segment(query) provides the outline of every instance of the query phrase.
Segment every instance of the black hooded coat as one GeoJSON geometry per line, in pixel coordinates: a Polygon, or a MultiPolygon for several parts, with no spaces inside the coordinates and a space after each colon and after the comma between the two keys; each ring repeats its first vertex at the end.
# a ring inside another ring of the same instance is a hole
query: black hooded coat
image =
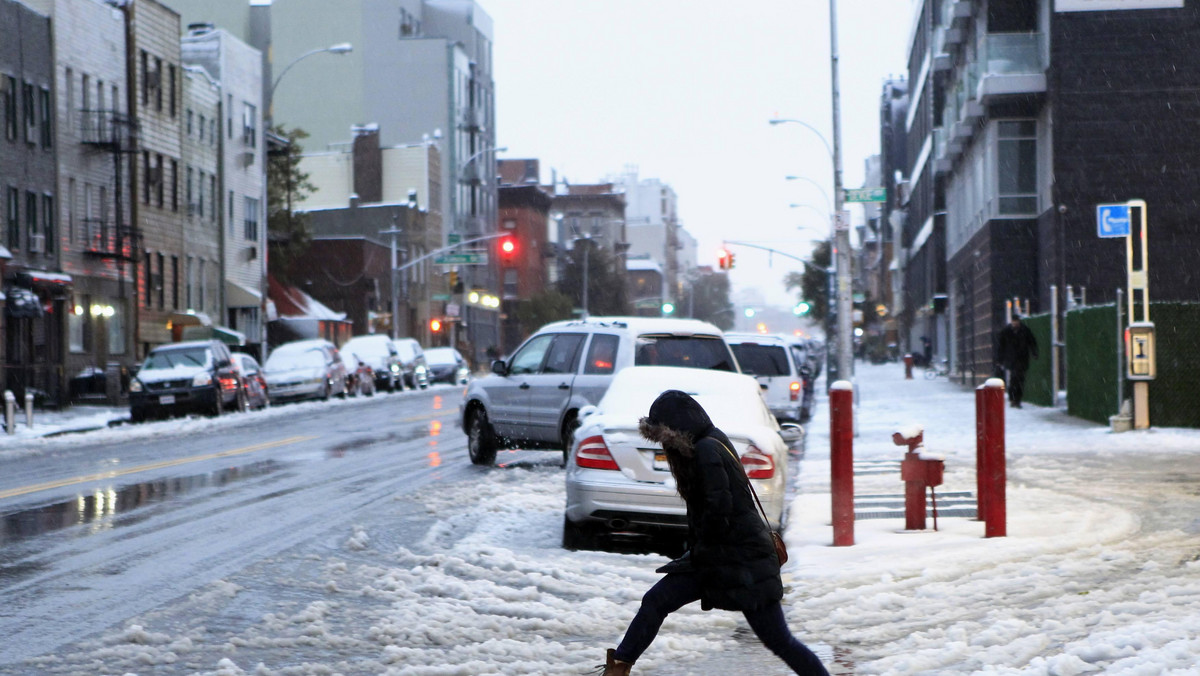
{"type": "Polygon", "coordinates": [[[702,609],[754,610],[783,599],[780,567],[768,529],[754,502],[747,476],[727,436],[713,424],[701,405],[685,392],[670,390],[660,395],[641,422],[640,431],[648,439],[662,443],[668,453],[677,452],[692,460],[694,471],[691,489],[683,496],[687,506],[688,540],[692,571],[698,575],[702,589],[702,609]]]}

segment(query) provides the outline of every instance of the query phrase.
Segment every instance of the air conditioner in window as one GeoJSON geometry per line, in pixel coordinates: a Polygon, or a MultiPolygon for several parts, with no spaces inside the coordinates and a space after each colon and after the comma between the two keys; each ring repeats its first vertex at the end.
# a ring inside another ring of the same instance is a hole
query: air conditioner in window
{"type": "Polygon", "coordinates": [[[31,253],[41,253],[45,251],[45,235],[40,233],[30,234],[29,249],[31,253]]]}

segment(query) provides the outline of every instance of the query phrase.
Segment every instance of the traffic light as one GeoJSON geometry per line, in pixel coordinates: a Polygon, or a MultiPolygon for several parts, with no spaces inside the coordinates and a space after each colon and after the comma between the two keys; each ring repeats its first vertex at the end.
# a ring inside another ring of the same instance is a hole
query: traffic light
{"type": "Polygon", "coordinates": [[[720,270],[727,270],[731,267],[732,255],[728,249],[723,248],[718,250],[718,265],[720,270]]]}
{"type": "Polygon", "coordinates": [[[440,333],[443,327],[441,319],[437,318],[431,318],[430,321],[430,331],[433,333],[440,333]]]}
{"type": "Polygon", "coordinates": [[[727,252],[727,263],[728,269],[733,269],[735,265],[735,256],[733,252],[727,252]]]}
{"type": "Polygon", "coordinates": [[[795,315],[799,316],[803,316],[808,314],[811,309],[811,305],[806,301],[801,301],[794,307],[793,311],[795,315]]]}
{"type": "Polygon", "coordinates": [[[516,238],[512,235],[506,235],[500,239],[499,246],[500,257],[503,263],[512,264],[515,260],[518,247],[516,238]]]}
{"type": "Polygon", "coordinates": [[[664,302],[661,307],[663,317],[664,316],[668,316],[674,313],[675,307],[673,303],[669,302],[664,302]]]}
{"type": "Polygon", "coordinates": [[[463,289],[462,283],[459,278],[459,274],[456,270],[449,273],[449,287],[452,293],[462,293],[463,289]]]}

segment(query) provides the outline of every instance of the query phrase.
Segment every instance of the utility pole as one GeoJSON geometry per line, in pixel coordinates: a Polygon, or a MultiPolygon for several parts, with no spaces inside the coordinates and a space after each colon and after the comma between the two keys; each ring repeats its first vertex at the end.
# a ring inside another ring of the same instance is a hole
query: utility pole
{"type": "Polygon", "coordinates": [[[390,267],[391,271],[390,284],[391,310],[391,338],[396,340],[399,336],[399,302],[397,276],[399,271],[397,257],[397,236],[404,231],[396,226],[397,215],[393,214],[393,225],[391,229],[380,231],[380,235],[391,235],[390,252],[390,267]]]}
{"type": "Polygon", "coordinates": [[[852,284],[849,223],[844,210],[844,192],[842,184],[842,169],[840,119],[839,60],[837,41],[836,0],[830,0],[833,139],[834,181],[834,240],[836,275],[836,296],[837,318],[836,330],[837,346],[837,378],[849,381],[853,376],[852,319],[851,288],[852,284]]]}

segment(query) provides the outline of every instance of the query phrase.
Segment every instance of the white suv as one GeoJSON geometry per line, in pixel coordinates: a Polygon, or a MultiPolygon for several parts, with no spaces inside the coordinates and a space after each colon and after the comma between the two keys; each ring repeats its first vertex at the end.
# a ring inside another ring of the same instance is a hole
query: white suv
{"type": "Polygon", "coordinates": [[[597,404],[606,391],[615,372],[630,365],[654,365],[711,369],[740,372],[738,362],[717,326],[699,320],[643,317],[595,317],[547,324],[530,337],[508,358],[492,362],[492,373],[469,384],[460,407],[460,422],[469,439],[469,455],[474,464],[493,464],[498,449],[509,448],[561,450],[566,458],[574,433],[579,424],[577,414],[582,406],[597,404]]]}
{"type": "Polygon", "coordinates": [[[802,352],[795,347],[792,340],[782,336],[747,333],[726,333],[726,338],[738,360],[743,372],[756,378],[762,387],[764,396],[771,411],[780,422],[806,422],[811,415],[811,378],[804,377],[807,370],[802,352]]]}

